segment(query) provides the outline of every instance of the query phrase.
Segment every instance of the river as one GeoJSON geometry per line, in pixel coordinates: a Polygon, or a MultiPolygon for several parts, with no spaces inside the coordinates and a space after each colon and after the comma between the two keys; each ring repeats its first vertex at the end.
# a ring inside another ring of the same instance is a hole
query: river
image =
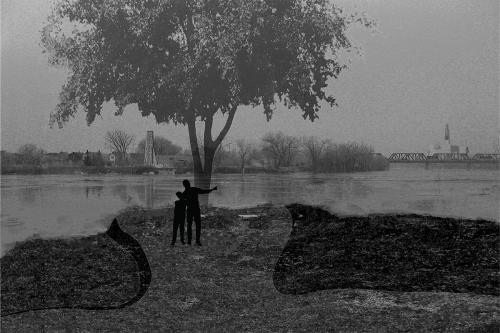
{"type": "MultiPolygon", "coordinates": [[[[313,175],[304,173],[296,174],[220,175],[215,175],[212,182],[219,190],[210,195],[210,204],[214,206],[242,207],[265,203],[282,204],[298,202],[320,205],[339,215],[361,215],[371,213],[415,213],[468,218],[482,218],[499,221],[500,183],[498,170],[435,167],[427,169],[420,165],[401,165],[391,165],[391,170],[377,172],[313,175]]],[[[181,182],[185,177],[192,180],[192,176],[180,175],[10,175],[1,177],[1,254],[18,242],[34,236],[43,238],[64,237],[93,234],[104,231],[117,213],[131,206],[141,206],[149,208],[156,208],[172,205],[177,191],[182,190],[181,182]]]]}

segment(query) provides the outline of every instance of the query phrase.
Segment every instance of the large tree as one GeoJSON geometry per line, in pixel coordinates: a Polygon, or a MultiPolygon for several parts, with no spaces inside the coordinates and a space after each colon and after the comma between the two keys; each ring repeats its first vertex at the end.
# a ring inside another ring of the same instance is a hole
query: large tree
{"type": "Polygon", "coordinates": [[[104,103],[113,100],[117,108],[116,114],[121,115],[128,104],[136,104],[143,116],[154,115],[158,123],[168,122],[187,125],[194,167],[196,185],[205,187],[210,184],[214,154],[229,130],[238,107],[242,105],[263,106],[266,118],[270,121],[276,102],[301,109],[304,119],[316,120],[322,100],[334,106],[336,100],[325,91],[329,78],[336,78],[344,67],[337,58],[338,51],[352,47],[344,32],[350,23],[356,21],[370,25],[366,20],[347,15],[330,0],[73,0],[58,0],[42,32],[42,43],[49,55],[50,64],[67,66],[70,73],[60,95],[60,101],[50,120],[60,126],[74,115],[80,107],[85,111],[90,125],[101,112],[104,103]],[[212,136],[213,117],[218,111],[225,116],[225,123],[218,135],[212,136]],[[204,122],[202,163],[196,131],[196,121],[204,122]]]}
{"type": "MultiPolygon", "coordinates": [[[[154,150],[157,155],[176,155],[182,151],[182,147],[179,146],[173,143],[169,140],[163,137],[159,136],[154,136],[154,150]]],[[[138,154],[139,153],[144,154],[146,140],[145,138],[138,142],[138,145],[136,150],[138,154]]]]}
{"type": "Polygon", "coordinates": [[[128,150],[135,140],[134,136],[122,130],[113,130],[107,132],[105,136],[105,142],[109,149],[118,153],[120,162],[124,162],[126,159],[128,150]]]}
{"type": "Polygon", "coordinates": [[[314,174],[319,170],[321,157],[325,150],[328,144],[328,140],[321,140],[313,135],[308,137],[303,137],[301,141],[303,147],[310,158],[311,162],[311,169],[314,174]]]}
{"type": "Polygon", "coordinates": [[[243,176],[245,173],[245,167],[246,165],[249,161],[252,156],[254,149],[253,145],[251,143],[244,139],[240,139],[236,141],[236,148],[239,159],[241,172],[243,176]]]}
{"type": "Polygon", "coordinates": [[[268,156],[271,160],[273,164],[274,168],[289,167],[297,154],[299,150],[299,144],[300,140],[295,137],[287,135],[281,132],[274,133],[267,133],[262,139],[262,149],[268,156]]]}

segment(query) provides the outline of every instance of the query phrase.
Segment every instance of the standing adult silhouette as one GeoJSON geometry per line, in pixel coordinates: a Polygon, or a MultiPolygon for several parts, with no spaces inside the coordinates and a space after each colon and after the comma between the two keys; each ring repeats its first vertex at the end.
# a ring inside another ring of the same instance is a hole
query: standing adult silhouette
{"type": "Polygon", "coordinates": [[[192,232],[192,223],[194,218],[195,223],[196,233],[196,245],[201,246],[200,236],[201,230],[201,215],[198,196],[200,194],[207,194],[215,190],[217,190],[217,186],[211,189],[202,189],[195,187],[191,187],[189,180],[185,179],[183,182],[183,186],[185,187],[185,191],[183,193],[183,197],[186,201],[187,208],[186,212],[187,218],[187,243],[191,246],[192,232]]]}

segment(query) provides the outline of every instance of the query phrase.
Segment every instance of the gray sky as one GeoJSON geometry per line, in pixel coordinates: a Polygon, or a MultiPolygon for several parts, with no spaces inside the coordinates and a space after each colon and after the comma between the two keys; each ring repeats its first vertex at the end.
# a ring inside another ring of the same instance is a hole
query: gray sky
{"type": "MultiPolygon", "coordinates": [[[[356,0],[355,6],[377,21],[379,33],[356,28],[350,31],[353,41],[364,49],[362,57],[353,56],[351,67],[329,86],[337,98],[340,107],[333,109],[326,107],[321,110],[319,119],[313,123],[303,120],[301,112],[280,107],[270,122],[266,122],[261,108],[240,108],[228,136],[228,142],[242,137],[255,141],[266,132],[279,130],[292,135],[315,135],[332,139],[337,142],[362,141],[372,145],[376,151],[384,153],[404,151],[425,152],[430,144],[443,141],[445,124],[449,123],[452,143],[469,146],[471,152],[491,152],[499,137],[499,1],[493,0],[356,0]]],[[[161,135],[184,147],[188,146],[187,128],[183,126],[157,125],[154,118],[141,118],[136,106],[129,106],[122,117],[113,116],[113,105],[105,105],[103,115],[88,128],[82,112],[62,129],[48,127],[49,114],[57,104],[59,91],[66,77],[63,69],[49,67],[39,45],[41,28],[50,9],[50,2],[46,0],[1,0],[1,148],[12,152],[25,143],[34,143],[51,152],[64,151],[106,150],[103,138],[107,130],[117,128],[131,132],[139,139],[145,137],[146,130],[154,130],[156,135],[161,135]]]]}

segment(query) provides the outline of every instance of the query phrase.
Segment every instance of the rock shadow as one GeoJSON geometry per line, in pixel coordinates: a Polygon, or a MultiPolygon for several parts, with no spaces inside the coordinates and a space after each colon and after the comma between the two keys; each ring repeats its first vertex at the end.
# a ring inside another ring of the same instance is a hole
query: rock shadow
{"type": "Polygon", "coordinates": [[[500,295],[499,278],[499,226],[497,222],[482,220],[469,220],[416,215],[371,215],[359,217],[338,217],[321,208],[297,204],[287,206],[293,220],[291,235],[275,266],[273,277],[274,286],[280,292],[286,294],[302,294],[324,289],[353,288],[398,291],[440,291],[500,295]]]}

